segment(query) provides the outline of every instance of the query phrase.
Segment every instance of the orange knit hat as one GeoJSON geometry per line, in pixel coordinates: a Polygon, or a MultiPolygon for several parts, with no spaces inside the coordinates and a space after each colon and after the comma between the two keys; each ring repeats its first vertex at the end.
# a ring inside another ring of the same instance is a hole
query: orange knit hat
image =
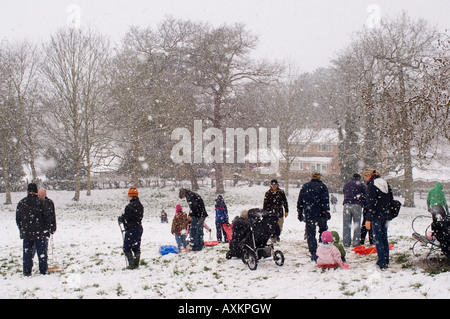
{"type": "Polygon", "coordinates": [[[130,188],[128,192],[128,196],[131,197],[138,197],[138,191],[134,188],[130,188]]]}

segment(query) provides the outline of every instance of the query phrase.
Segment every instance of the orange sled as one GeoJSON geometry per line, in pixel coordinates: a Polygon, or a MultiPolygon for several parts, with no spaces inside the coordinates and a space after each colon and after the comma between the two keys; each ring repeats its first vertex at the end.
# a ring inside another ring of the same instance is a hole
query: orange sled
{"type": "Polygon", "coordinates": [[[223,229],[224,229],[228,239],[228,242],[231,242],[232,236],[232,224],[226,225],[228,224],[223,224],[223,229]]]}
{"type": "MultiPolygon", "coordinates": [[[[365,255],[377,253],[376,247],[375,246],[371,247],[366,247],[363,245],[353,248],[352,251],[353,251],[357,254],[365,255]]],[[[389,249],[391,250],[394,246],[395,245],[389,244],[389,249]]]]}

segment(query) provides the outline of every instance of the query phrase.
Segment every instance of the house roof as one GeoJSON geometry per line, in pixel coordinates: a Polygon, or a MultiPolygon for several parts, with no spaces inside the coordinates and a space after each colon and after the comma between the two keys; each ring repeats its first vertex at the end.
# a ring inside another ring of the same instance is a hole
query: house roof
{"type": "Polygon", "coordinates": [[[289,139],[290,143],[299,144],[339,144],[339,139],[338,130],[331,128],[326,128],[322,129],[303,129],[295,130],[289,139]]]}

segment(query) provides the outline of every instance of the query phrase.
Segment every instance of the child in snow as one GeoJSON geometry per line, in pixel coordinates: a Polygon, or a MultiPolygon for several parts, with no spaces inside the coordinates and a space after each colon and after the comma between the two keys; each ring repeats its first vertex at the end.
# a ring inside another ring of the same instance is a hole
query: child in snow
{"type": "Polygon", "coordinates": [[[182,207],[179,203],[176,206],[176,212],[172,222],[171,233],[176,236],[175,237],[176,242],[178,247],[181,252],[183,246],[186,252],[187,251],[188,251],[186,238],[188,233],[188,224],[189,224],[187,215],[186,213],[182,211],[182,207]]]}
{"type": "Polygon", "coordinates": [[[224,242],[227,243],[228,239],[224,227],[223,229],[223,224],[225,224],[229,225],[229,219],[228,214],[227,207],[224,200],[222,195],[218,195],[215,206],[216,217],[215,221],[216,229],[217,242],[222,242],[222,237],[224,237],[224,242]]]}
{"type": "Polygon", "coordinates": [[[333,245],[333,237],[331,231],[326,231],[322,233],[322,243],[320,243],[316,253],[317,257],[317,265],[322,268],[336,268],[340,266],[346,269],[350,269],[350,266],[344,263],[341,257],[341,253],[337,247],[333,245]]]}
{"type": "Polygon", "coordinates": [[[343,245],[340,242],[340,237],[337,231],[331,231],[333,239],[333,243],[339,250],[341,254],[341,258],[343,262],[346,262],[345,255],[346,257],[346,252],[343,245]]]}

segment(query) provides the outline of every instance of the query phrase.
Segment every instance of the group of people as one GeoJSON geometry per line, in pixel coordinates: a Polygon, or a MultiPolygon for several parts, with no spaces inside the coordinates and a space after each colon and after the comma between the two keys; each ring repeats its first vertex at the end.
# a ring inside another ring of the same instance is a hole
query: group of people
{"type": "MultiPolygon", "coordinates": [[[[376,246],[378,257],[377,265],[381,270],[389,267],[388,221],[392,218],[390,213],[393,196],[392,189],[376,170],[369,168],[362,173],[365,183],[361,179],[361,175],[355,173],[352,179],[343,186],[344,197],[343,224],[343,247],[363,245],[368,231],[370,242],[376,246]]],[[[297,202],[298,220],[305,223],[305,235],[312,260],[322,267],[349,267],[345,262],[345,249],[334,244],[337,233],[328,232],[327,222],[331,217],[329,192],[327,186],[321,181],[322,175],[318,172],[313,172],[310,180],[301,187],[297,202]],[[317,226],[319,233],[319,241],[317,241],[317,226]]],[[[34,254],[38,254],[40,274],[47,274],[47,251],[49,238],[56,230],[56,220],[54,202],[48,198],[44,188],[38,189],[35,183],[28,184],[27,196],[18,203],[16,213],[16,222],[23,240],[23,275],[31,276],[34,254]]],[[[179,249],[199,251],[204,247],[203,230],[207,213],[204,202],[200,195],[183,187],[179,192],[179,198],[188,201],[189,213],[183,211],[181,204],[176,204],[176,212],[172,222],[171,232],[174,236],[179,249]],[[190,245],[186,242],[189,237],[190,245]]],[[[123,250],[130,269],[138,268],[140,260],[140,250],[143,231],[142,222],[144,208],[139,199],[137,188],[129,188],[128,193],[129,202],[122,215],[118,218],[119,224],[124,225],[124,237],[123,250]]],[[[428,193],[427,206],[433,217],[433,228],[437,231],[438,227],[443,229],[446,239],[440,237],[444,253],[450,258],[450,244],[446,244],[450,238],[450,222],[448,218],[449,211],[441,182],[428,193]]],[[[283,190],[279,188],[278,180],[273,179],[270,184],[270,188],[264,195],[263,210],[275,213],[278,218],[279,232],[271,238],[272,242],[279,242],[284,220],[289,214],[288,200],[283,190]]],[[[229,225],[228,210],[222,195],[218,195],[215,203],[217,240],[228,242],[228,238],[223,225],[229,225]]]]}

